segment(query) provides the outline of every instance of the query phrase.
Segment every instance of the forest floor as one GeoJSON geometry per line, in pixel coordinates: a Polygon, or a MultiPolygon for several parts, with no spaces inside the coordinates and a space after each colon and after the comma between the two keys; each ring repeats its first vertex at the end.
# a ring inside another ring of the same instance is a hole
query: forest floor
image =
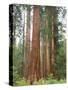
{"type": "MultiPolygon", "coordinates": [[[[47,84],[45,85],[50,84],[61,84],[66,83],[66,80],[62,79],[59,80],[55,79],[48,79],[50,78],[47,79],[43,80],[45,79],[41,79],[38,81],[34,81],[32,85],[44,85],[47,84]]],[[[23,86],[30,85],[30,83],[23,79],[24,80],[16,81],[16,84],[14,85],[19,86],[23,86]]]]}

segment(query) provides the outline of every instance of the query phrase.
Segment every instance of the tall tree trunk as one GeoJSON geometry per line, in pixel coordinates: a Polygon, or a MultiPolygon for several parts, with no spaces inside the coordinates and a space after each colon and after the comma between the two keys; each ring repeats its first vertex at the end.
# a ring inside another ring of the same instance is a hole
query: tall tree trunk
{"type": "Polygon", "coordinates": [[[33,19],[33,28],[32,41],[32,48],[31,59],[32,63],[31,72],[32,70],[31,77],[31,81],[38,80],[39,80],[40,76],[40,10],[39,6],[34,6],[34,10],[33,14],[34,12],[33,19]]]}
{"type": "MultiPolygon", "coordinates": [[[[51,47],[52,45],[51,50],[52,48],[51,53],[51,68],[52,66],[51,71],[55,77],[55,69],[54,65],[56,57],[56,53],[57,45],[57,36],[56,36],[58,32],[58,29],[56,28],[58,28],[56,24],[56,21],[57,17],[53,15],[52,18],[52,40],[51,47]]],[[[55,10],[52,11],[56,11],[56,7],[55,10]]]]}
{"type": "Polygon", "coordinates": [[[52,14],[52,34],[51,47],[51,73],[54,73],[54,67],[55,55],[55,49],[54,36],[54,16],[52,14]]]}
{"type": "Polygon", "coordinates": [[[26,63],[26,67],[25,65],[26,71],[25,69],[26,73],[26,77],[25,75],[27,81],[29,74],[29,67],[30,57],[29,59],[30,51],[30,7],[27,7],[27,22],[26,35],[26,58],[25,56],[26,63]]]}
{"type": "MultiPolygon", "coordinates": [[[[24,12],[24,21],[23,34],[23,49],[24,53],[23,51],[24,56],[23,54],[24,58],[23,56],[24,62],[24,78],[26,75],[26,70],[25,72],[26,68],[25,65],[26,67],[25,59],[26,55],[25,48],[25,40],[26,42],[25,38],[25,34],[26,26],[26,21],[25,23],[26,19],[25,21],[26,13],[24,12]]],[[[27,9],[25,7],[24,11],[27,9]]]]}
{"type": "Polygon", "coordinates": [[[42,68],[41,77],[44,78],[45,76],[45,44],[43,39],[42,41],[42,61],[41,65],[42,63],[42,68]]]}
{"type": "Polygon", "coordinates": [[[49,43],[48,32],[49,34],[48,29],[49,29],[48,26],[48,8],[46,8],[46,20],[45,24],[46,28],[46,39],[45,40],[46,44],[46,48],[45,46],[46,50],[46,60],[45,65],[46,75],[47,77],[50,73],[50,60],[49,47],[49,43]]]}

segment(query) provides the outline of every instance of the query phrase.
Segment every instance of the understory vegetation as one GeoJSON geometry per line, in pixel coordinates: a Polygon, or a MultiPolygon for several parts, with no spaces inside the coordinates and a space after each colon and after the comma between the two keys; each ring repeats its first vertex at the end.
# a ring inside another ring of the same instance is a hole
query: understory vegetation
{"type": "MultiPolygon", "coordinates": [[[[61,84],[66,83],[66,80],[65,79],[61,79],[59,80],[55,78],[54,79],[52,75],[50,75],[50,77],[49,75],[47,79],[41,79],[38,81],[34,81],[32,85],[41,85],[54,84],[61,84]]],[[[24,80],[26,79],[22,79],[18,81],[17,80],[15,85],[17,86],[21,86],[30,85],[29,81],[24,80]]]]}

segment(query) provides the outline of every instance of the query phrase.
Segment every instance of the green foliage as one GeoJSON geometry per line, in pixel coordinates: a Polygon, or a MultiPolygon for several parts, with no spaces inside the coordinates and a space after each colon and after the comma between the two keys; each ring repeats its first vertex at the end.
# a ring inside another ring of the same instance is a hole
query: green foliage
{"type": "Polygon", "coordinates": [[[19,74],[16,68],[17,67],[13,67],[13,84],[15,85],[17,80],[21,79],[20,78],[19,74]]]}
{"type": "Polygon", "coordinates": [[[53,74],[51,74],[47,76],[47,80],[49,80],[54,79],[53,74]]]}
{"type": "Polygon", "coordinates": [[[22,86],[29,85],[29,81],[28,83],[25,79],[21,79],[23,80],[20,80],[16,82],[16,86],[22,86]]]}
{"type": "MultiPolygon", "coordinates": [[[[63,79],[58,80],[56,79],[50,79],[51,75],[48,79],[41,79],[38,81],[34,81],[32,85],[38,85],[51,84],[60,84],[65,83],[67,82],[63,79]]],[[[29,85],[31,84],[24,79],[21,80],[17,81],[16,82],[16,86],[22,86],[29,85]]]]}
{"type": "MultiPolygon", "coordinates": [[[[66,83],[65,79],[61,79],[59,80],[55,78],[54,78],[53,74],[49,74],[51,75],[48,75],[47,79],[45,78],[46,79],[42,78],[38,81],[35,81],[31,84],[33,85],[38,85],[51,84],[59,84],[66,83]]],[[[30,85],[30,83],[23,78],[24,79],[22,79],[18,81],[16,81],[16,86],[19,86],[30,85]]]]}
{"type": "Polygon", "coordinates": [[[48,75],[48,78],[46,80],[46,84],[58,84],[65,83],[65,80],[63,79],[58,80],[58,79],[53,76],[53,74],[48,75]]]}
{"type": "MultiPolygon", "coordinates": [[[[21,45],[18,45],[18,47],[14,47],[13,52],[13,81],[15,85],[16,81],[20,80],[21,77],[22,79],[23,71],[24,70],[22,70],[24,66],[23,61],[23,57],[24,59],[23,54],[23,47],[21,47],[21,45]]],[[[22,46],[23,46],[24,45],[22,45],[22,46]]]]}
{"type": "Polygon", "coordinates": [[[37,85],[41,84],[42,85],[46,83],[44,79],[40,79],[37,83],[39,84],[37,85]]]}
{"type": "Polygon", "coordinates": [[[65,80],[61,79],[61,80],[52,79],[48,79],[47,81],[46,79],[46,84],[60,84],[65,83],[65,80]]]}
{"type": "Polygon", "coordinates": [[[61,41],[60,40],[59,45],[57,49],[57,52],[55,64],[55,69],[56,71],[55,74],[56,72],[56,76],[58,79],[62,78],[66,78],[66,59],[65,46],[65,41],[61,41]]]}

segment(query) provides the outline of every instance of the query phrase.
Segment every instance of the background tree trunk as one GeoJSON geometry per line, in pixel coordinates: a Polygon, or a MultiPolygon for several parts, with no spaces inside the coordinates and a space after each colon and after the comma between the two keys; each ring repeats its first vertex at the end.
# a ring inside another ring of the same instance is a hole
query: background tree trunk
{"type": "Polygon", "coordinates": [[[46,28],[46,38],[45,39],[46,45],[45,49],[46,47],[46,60],[45,65],[46,75],[47,77],[50,73],[50,60],[49,47],[49,41],[48,32],[49,34],[48,30],[49,32],[48,28],[49,30],[48,26],[49,28],[48,23],[48,8],[46,8],[46,20],[45,24],[46,28]]]}
{"type": "Polygon", "coordinates": [[[54,73],[54,67],[55,55],[55,49],[54,36],[54,16],[52,14],[52,34],[51,47],[51,72],[54,73]]]}
{"type": "Polygon", "coordinates": [[[42,42],[42,64],[41,62],[42,66],[42,70],[41,75],[43,79],[45,76],[45,43],[43,39],[42,42]]]}

